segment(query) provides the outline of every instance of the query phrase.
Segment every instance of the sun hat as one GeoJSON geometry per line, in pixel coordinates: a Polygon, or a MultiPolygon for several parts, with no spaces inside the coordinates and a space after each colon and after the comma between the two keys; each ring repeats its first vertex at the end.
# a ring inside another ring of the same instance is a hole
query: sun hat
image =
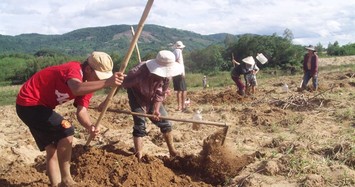
{"type": "Polygon", "coordinates": [[[256,57],[256,58],[261,64],[265,64],[268,60],[262,53],[258,53],[256,57]]]}
{"type": "Polygon", "coordinates": [[[91,53],[87,60],[90,66],[91,67],[93,68],[98,78],[101,80],[110,78],[113,74],[112,72],[113,66],[113,62],[110,56],[107,53],[95,51],[91,53]]]}
{"type": "Polygon", "coordinates": [[[175,62],[175,56],[171,51],[165,50],[161,50],[163,51],[159,51],[155,59],[148,60],[146,63],[148,68],[150,72],[157,75],[161,77],[172,77],[180,74],[183,72],[183,68],[181,64],[175,62]]]}
{"type": "Polygon", "coordinates": [[[243,59],[241,60],[247,64],[252,65],[256,64],[255,63],[255,61],[253,57],[251,56],[249,56],[243,59]]]}
{"type": "Polygon", "coordinates": [[[175,44],[175,48],[182,49],[180,48],[185,48],[186,46],[181,42],[183,41],[177,41],[175,44]]]}
{"type": "Polygon", "coordinates": [[[307,46],[309,47],[305,47],[307,50],[316,51],[315,47],[312,45],[307,46]]]}

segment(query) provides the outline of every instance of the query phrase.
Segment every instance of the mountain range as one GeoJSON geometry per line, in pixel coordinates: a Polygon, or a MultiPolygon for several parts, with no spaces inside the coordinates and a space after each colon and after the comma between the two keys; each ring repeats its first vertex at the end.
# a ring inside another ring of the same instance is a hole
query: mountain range
{"type": "MultiPolygon", "coordinates": [[[[33,33],[31,34],[23,34],[15,36],[0,35],[0,54],[19,53],[33,54],[41,50],[53,51],[68,55],[85,55],[95,50],[109,52],[107,53],[117,52],[120,54],[125,54],[129,47],[132,36],[131,25],[110,25],[112,26],[98,27],[94,27],[78,29],[61,35],[46,35],[33,33]]],[[[187,46],[186,50],[190,51],[198,49],[202,49],[212,44],[222,44],[227,34],[228,33],[222,33],[210,35],[204,35],[174,28],[169,28],[157,25],[147,24],[143,28],[138,44],[141,54],[147,53],[151,51],[156,51],[164,49],[169,49],[176,41],[180,40],[187,46]]],[[[133,28],[136,29],[138,25],[134,25],[133,28]]]]}

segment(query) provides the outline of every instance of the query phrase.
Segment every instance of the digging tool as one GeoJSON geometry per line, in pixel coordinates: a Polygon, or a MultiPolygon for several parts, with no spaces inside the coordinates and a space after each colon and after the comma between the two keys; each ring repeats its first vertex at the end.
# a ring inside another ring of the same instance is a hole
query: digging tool
{"type": "MultiPolygon", "coordinates": [[[[206,121],[195,120],[183,119],[179,119],[165,116],[161,116],[160,119],[175,121],[182,122],[194,123],[201,124],[209,125],[214,126],[221,127],[225,128],[223,130],[222,145],[224,144],[227,134],[229,126],[225,123],[214,122],[206,121]]],[[[139,113],[125,110],[113,109],[107,109],[107,111],[120,113],[133,115],[137,116],[141,116],[151,118],[155,117],[156,116],[151,114],[139,113]]]]}
{"type": "MultiPolygon", "coordinates": [[[[139,53],[138,43],[135,44],[135,50],[136,48],[137,55],[139,62],[141,62],[140,51],[139,53]]],[[[133,37],[134,37],[135,33],[133,26],[131,26],[131,32],[133,37]]]]}
{"type": "MultiPolygon", "coordinates": [[[[148,16],[150,10],[153,4],[154,0],[148,0],[143,13],[139,22],[137,26],[137,30],[131,41],[129,49],[120,67],[119,73],[120,72],[124,73],[125,70],[128,64],[130,58],[133,52],[135,46],[142,31],[144,24],[145,21],[148,16]]],[[[110,92],[106,98],[105,101],[102,111],[95,125],[96,128],[99,127],[101,121],[107,109],[112,98],[119,86],[115,86],[114,88],[113,86],[110,92]]],[[[93,138],[90,134],[85,146],[88,146],[93,138]]]]}
{"type": "Polygon", "coordinates": [[[233,67],[235,67],[234,58],[234,53],[232,53],[232,61],[233,67]]]}

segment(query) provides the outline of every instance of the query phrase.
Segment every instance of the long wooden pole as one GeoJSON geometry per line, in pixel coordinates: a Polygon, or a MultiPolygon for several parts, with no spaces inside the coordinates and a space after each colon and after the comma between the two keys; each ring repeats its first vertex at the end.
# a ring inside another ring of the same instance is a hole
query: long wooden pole
{"type": "MultiPolygon", "coordinates": [[[[144,23],[146,19],[153,4],[154,0],[148,0],[143,13],[140,20],[138,25],[137,26],[137,30],[131,41],[129,49],[120,67],[119,73],[120,72],[124,73],[134,49],[135,45],[136,44],[141,33],[143,29],[144,23]]],[[[100,123],[106,112],[110,102],[116,91],[119,87],[120,86],[115,86],[114,88],[113,86],[107,97],[106,97],[104,106],[102,111],[95,125],[96,128],[99,127],[100,123]]],[[[88,146],[93,138],[91,135],[90,135],[86,143],[86,146],[88,146]]]]}
{"type": "MultiPolygon", "coordinates": [[[[229,126],[225,123],[214,122],[206,121],[195,120],[181,119],[174,118],[165,116],[161,116],[160,119],[170,120],[174,121],[185,122],[201,124],[210,125],[221,127],[223,127],[223,135],[221,145],[224,145],[225,140],[228,132],[229,126]]],[[[130,111],[115,109],[108,109],[108,111],[121,113],[133,115],[138,116],[149,117],[153,117],[155,116],[151,114],[139,113],[130,111]]]]}
{"type": "MultiPolygon", "coordinates": [[[[141,58],[140,53],[138,46],[138,41],[135,45],[135,47],[137,55],[139,62],[141,62],[141,58]]],[[[131,31],[133,38],[135,34],[135,32],[133,26],[131,26],[131,31]]]]}
{"type": "MultiPolygon", "coordinates": [[[[197,123],[201,124],[217,126],[221,127],[225,127],[227,126],[226,123],[216,122],[205,121],[197,120],[181,119],[170,117],[165,116],[161,116],[160,119],[176,121],[182,122],[197,123]]],[[[151,118],[155,117],[155,116],[151,114],[139,113],[125,110],[113,109],[109,109],[106,111],[121,113],[133,115],[147,117],[151,118]]]]}

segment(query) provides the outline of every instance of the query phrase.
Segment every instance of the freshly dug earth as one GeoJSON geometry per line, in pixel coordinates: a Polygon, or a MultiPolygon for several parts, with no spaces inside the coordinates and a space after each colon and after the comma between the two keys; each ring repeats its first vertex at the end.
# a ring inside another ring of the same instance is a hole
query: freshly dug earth
{"type": "MultiPolygon", "coordinates": [[[[180,156],[169,158],[167,147],[158,128],[148,121],[148,135],[144,139],[144,154],[143,161],[139,163],[133,155],[132,126],[132,116],[107,111],[101,123],[101,136],[91,142],[89,149],[84,149],[87,134],[77,121],[75,115],[75,109],[70,102],[55,109],[72,122],[76,128],[71,167],[72,174],[78,186],[226,186],[355,186],[355,69],[336,69],[319,73],[320,89],[315,92],[297,90],[302,75],[258,79],[259,86],[256,95],[243,97],[237,95],[234,84],[224,88],[214,88],[189,90],[188,96],[191,100],[191,105],[186,112],[175,112],[175,95],[169,96],[165,104],[170,117],[182,119],[192,119],[195,110],[202,110],[203,120],[226,123],[229,127],[225,143],[221,145],[223,138],[223,128],[203,124],[199,130],[192,130],[192,124],[184,122],[174,122],[174,141],[180,156]],[[289,92],[283,92],[282,87],[283,83],[289,84],[289,92]]],[[[29,131],[16,115],[14,106],[1,106],[0,111],[0,186],[47,186],[49,182],[46,172],[44,153],[39,152],[29,131]]],[[[110,109],[129,110],[126,93],[122,90],[111,102],[110,109]]],[[[93,109],[105,99],[106,95],[94,96],[90,113],[95,122],[101,113],[93,109]]]]}

